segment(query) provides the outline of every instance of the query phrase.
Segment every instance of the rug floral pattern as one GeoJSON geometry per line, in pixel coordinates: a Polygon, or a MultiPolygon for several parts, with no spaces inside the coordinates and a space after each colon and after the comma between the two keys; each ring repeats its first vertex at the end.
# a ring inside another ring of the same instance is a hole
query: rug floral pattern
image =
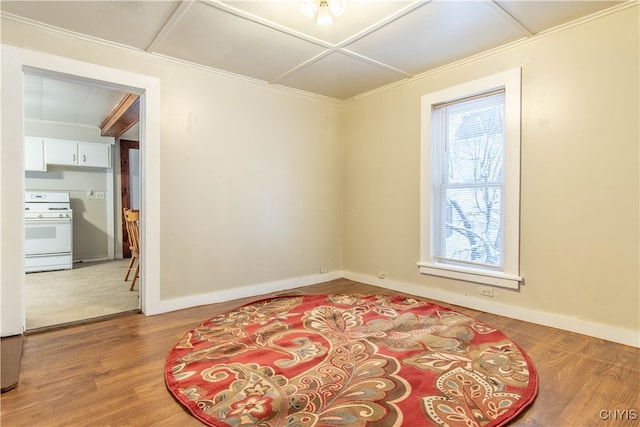
{"type": "Polygon", "coordinates": [[[207,425],[226,427],[286,427],[334,426],[339,427],[442,426],[494,426],[506,424],[532,402],[537,392],[537,374],[529,357],[500,331],[455,311],[415,298],[381,295],[311,295],[281,297],[260,301],[214,317],[187,333],[170,352],[166,364],[165,378],[169,390],[195,416],[207,425]]]}

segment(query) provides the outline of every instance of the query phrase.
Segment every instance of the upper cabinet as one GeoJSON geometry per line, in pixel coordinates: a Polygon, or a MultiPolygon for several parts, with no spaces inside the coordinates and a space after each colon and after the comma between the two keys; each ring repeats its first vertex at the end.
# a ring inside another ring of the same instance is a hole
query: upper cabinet
{"type": "Polygon", "coordinates": [[[78,143],[78,164],[81,166],[93,167],[110,168],[111,166],[110,145],[104,144],[100,144],[78,143]]]}
{"type": "Polygon", "coordinates": [[[45,142],[45,160],[47,164],[78,166],[78,143],[73,141],[47,139],[45,142]]]}
{"type": "Polygon", "coordinates": [[[44,138],[34,137],[25,137],[25,171],[46,171],[46,166],[44,158],[44,138]]]}
{"type": "Polygon", "coordinates": [[[107,168],[111,167],[110,150],[110,145],[104,144],[89,143],[51,139],[45,139],[45,162],[48,164],[107,168]]]}
{"type": "Polygon", "coordinates": [[[25,169],[30,170],[45,171],[47,164],[58,165],[77,166],[107,168],[111,168],[111,146],[107,144],[89,143],[57,139],[26,137],[25,140],[26,151],[25,156],[25,169]]]}

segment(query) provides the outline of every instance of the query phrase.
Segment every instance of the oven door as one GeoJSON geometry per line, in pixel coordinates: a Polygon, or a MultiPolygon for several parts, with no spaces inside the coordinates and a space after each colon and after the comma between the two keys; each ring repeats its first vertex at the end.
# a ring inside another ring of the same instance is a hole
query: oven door
{"type": "Polygon", "coordinates": [[[72,245],[71,240],[71,218],[48,218],[25,218],[25,252],[26,256],[34,256],[50,254],[70,254],[72,245]]]}

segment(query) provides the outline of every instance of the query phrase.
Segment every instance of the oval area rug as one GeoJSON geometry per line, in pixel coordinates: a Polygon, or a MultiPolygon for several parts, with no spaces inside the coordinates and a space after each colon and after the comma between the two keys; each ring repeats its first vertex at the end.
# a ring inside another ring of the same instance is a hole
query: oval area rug
{"type": "Polygon", "coordinates": [[[335,295],[282,296],[252,303],[213,317],[185,334],[169,353],[165,367],[165,378],[168,390],[196,417],[209,426],[279,426],[296,427],[319,426],[500,426],[513,419],[534,400],[538,387],[537,373],[528,355],[499,330],[451,309],[442,307],[421,299],[387,295],[335,295]]]}

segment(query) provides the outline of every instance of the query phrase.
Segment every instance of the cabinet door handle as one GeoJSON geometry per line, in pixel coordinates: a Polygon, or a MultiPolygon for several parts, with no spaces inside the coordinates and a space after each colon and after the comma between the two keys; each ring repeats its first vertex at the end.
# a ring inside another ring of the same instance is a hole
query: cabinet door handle
{"type": "Polygon", "coordinates": [[[86,163],[86,155],[83,155],[82,158],[83,163],[86,163]]]}
{"type": "Polygon", "coordinates": [[[75,163],[77,159],[76,154],[73,154],[73,162],[75,163]]]}

